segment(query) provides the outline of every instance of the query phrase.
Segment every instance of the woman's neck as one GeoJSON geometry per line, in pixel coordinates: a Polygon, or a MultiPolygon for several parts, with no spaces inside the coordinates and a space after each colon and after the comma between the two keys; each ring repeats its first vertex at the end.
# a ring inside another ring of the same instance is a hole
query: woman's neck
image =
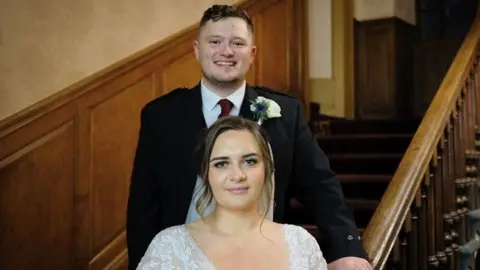
{"type": "Polygon", "coordinates": [[[212,214],[209,218],[207,222],[215,232],[224,236],[238,236],[252,231],[256,229],[260,226],[262,218],[258,214],[256,210],[241,212],[235,212],[217,207],[217,208],[212,214]]]}

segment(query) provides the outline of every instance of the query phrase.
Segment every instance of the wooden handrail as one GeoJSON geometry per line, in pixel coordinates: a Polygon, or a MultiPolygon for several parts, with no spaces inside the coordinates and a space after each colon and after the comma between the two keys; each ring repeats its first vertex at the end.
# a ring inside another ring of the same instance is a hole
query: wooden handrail
{"type": "Polygon", "coordinates": [[[385,265],[408,214],[412,203],[418,193],[420,185],[424,179],[425,172],[428,171],[432,157],[436,157],[437,146],[443,137],[445,128],[456,109],[457,103],[465,83],[470,75],[472,65],[477,57],[480,34],[480,16],[476,17],[470,29],[439,88],[393,177],[382,199],[363,236],[365,248],[372,262],[375,269],[382,269],[385,265]]]}

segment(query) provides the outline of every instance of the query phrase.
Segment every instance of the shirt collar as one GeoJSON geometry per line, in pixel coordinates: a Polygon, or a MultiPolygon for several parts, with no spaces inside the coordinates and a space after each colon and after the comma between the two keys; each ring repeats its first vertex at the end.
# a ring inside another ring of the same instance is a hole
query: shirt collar
{"type": "MultiPolygon", "coordinates": [[[[204,107],[205,108],[210,111],[217,105],[219,101],[219,100],[223,98],[219,96],[212,91],[204,84],[203,79],[201,82],[201,89],[202,103],[204,107]]],[[[240,109],[241,105],[243,101],[246,89],[246,83],[245,80],[241,87],[236,90],[231,94],[225,98],[229,100],[236,108],[240,109]]]]}

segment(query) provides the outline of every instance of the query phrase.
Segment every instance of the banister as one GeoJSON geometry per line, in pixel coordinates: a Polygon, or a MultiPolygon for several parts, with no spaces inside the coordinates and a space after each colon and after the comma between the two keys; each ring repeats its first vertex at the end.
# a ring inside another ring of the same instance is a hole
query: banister
{"type": "Polygon", "coordinates": [[[478,56],[478,48],[480,36],[480,16],[477,15],[469,31],[433,99],[393,177],[378,207],[368,225],[363,237],[365,247],[375,269],[382,269],[385,264],[399,234],[408,212],[430,163],[432,157],[436,152],[437,144],[444,134],[444,129],[449,121],[452,113],[455,109],[457,100],[461,93],[465,82],[470,74],[471,67],[478,56]]]}

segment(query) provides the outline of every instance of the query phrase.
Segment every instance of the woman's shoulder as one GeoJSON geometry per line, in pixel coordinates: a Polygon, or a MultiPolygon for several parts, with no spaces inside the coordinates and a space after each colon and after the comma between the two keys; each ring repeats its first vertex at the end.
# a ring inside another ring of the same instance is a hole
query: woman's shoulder
{"type": "Polygon", "coordinates": [[[310,233],[304,228],[302,226],[290,224],[282,224],[286,233],[295,235],[299,237],[306,238],[314,238],[312,234],[310,233]]]}
{"type": "Polygon", "coordinates": [[[288,224],[284,224],[286,240],[290,250],[291,254],[291,259],[296,267],[295,269],[327,269],[327,265],[317,241],[313,235],[301,226],[288,224]]]}
{"type": "Polygon", "coordinates": [[[290,224],[283,224],[285,236],[286,241],[291,245],[306,245],[315,248],[316,245],[318,245],[316,238],[309,232],[304,228],[302,226],[290,224]]]}
{"type": "Polygon", "coordinates": [[[184,239],[187,235],[187,233],[185,225],[175,225],[177,226],[172,226],[165,229],[161,231],[155,236],[154,241],[159,242],[173,242],[171,241],[177,242],[181,239],[184,239]]]}

